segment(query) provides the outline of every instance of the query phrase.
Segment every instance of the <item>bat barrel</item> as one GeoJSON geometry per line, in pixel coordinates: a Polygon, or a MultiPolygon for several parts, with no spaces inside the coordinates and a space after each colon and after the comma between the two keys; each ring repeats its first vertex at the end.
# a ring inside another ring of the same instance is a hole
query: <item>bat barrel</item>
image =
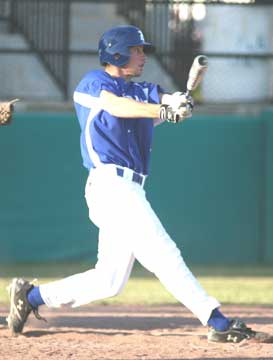
{"type": "Polygon", "coordinates": [[[187,84],[187,91],[190,91],[195,90],[201,81],[208,67],[208,59],[205,55],[200,55],[195,58],[189,73],[187,84]]]}

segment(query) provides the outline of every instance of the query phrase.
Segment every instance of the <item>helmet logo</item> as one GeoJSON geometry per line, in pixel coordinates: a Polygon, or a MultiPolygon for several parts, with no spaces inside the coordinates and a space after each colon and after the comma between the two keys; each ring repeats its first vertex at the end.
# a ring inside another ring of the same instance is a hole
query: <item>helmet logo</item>
{"type": "Polygon", "coordinates": [[[144,36],[142,32],[140,31],[142,30],[138,30],[138,33],[140,37],[140,40],[143,42],[145,42],[144,36]]]}
{"type": "Polygon", "coordinates": [[[117,41],[114,39],[113,38],[109,39],[106,43],[106,47],[110,48],[117,44],[117,41]]]}

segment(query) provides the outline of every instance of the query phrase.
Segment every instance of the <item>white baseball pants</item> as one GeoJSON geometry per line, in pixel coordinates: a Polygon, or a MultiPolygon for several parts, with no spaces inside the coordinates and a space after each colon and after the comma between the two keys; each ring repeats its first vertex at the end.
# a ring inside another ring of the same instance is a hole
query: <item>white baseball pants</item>
{"type": "MultiPolygon", "coordinates": [[[[136,258],[146,269],[155,274],[168,291],[179,301],[185,305],[200,320],[202,324],[206,325],[212,311],[221,305],[215,298],[208,296],[186,265],[177,246],[167,233],[146,198],[144,189],[138,184],[128,179],[117,176],[115,165],[105,165],[91,171],[86,184],[86,198],[89,209],[90,220],[99,227],[98,260],[94,269],[40,286],[41,295],[46,304],[50,307],[58,307],[64,304],[69,304],[74,307],[116,295],[122,290],[128,279],[136,258]]],[[[126,174],[130,174],[130,170],[126,169],[126,174]]]]}

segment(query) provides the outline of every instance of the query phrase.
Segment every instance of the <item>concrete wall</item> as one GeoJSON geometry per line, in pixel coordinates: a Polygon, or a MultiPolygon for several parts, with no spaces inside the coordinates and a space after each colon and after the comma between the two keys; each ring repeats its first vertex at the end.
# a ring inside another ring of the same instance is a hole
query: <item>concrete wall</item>
{"type": "MultiPolygon", "coordinates": [[[[43,99],[58,101],[62,100],[62,96],[51,77],[44,68],[37,57],[31,54],[16,54],[2,53],[0,57],[0,99],[12,98],[16,97],[27,100],[32,99],[36,100],[43,99]]],[[[28,46],[23,37],[17,34],[8,34],[2,33],[0,36],[0,46],[7,49],[20,50],[28,49],[28,46]]]]}
{"type": "MultiPolygon", "coordinates": [[[[36,56],[32,54],[1,54],[0,59],[0,78],[1,82],[0,93],[0,99],[18,97],[27,102],[35,101],[54,102],[59,102],[63,100],[62,95],[57,86],[36,56]]],[[[126,23],[124,19],[116,15],[116,6],[112,4],[74,3],[71,7],[71,14],[70,35],[71,39],[70,50],[88,50],[96,51],[99,38],[105,30],[113,26],[126,23]]],[[[72,95],[75,87],[85,73],[92,69],[100,68],[98,56],[90,55],[74,55],[71,57],[69,73],[69,99],[72,99],[72,95]]],[[[175,92],[176,89],[170,77],[162,69],[154,57],[150,57],[147,62],[145,72],[140,80],[156,82],[160,79],[161,85],[165,88],[175,92]]],[[[0,48],[20,49],[25,50],[29,49],[28,45],[22,36],[18,34],[9,34],[3,27],[0,36],[0,48]]]]}

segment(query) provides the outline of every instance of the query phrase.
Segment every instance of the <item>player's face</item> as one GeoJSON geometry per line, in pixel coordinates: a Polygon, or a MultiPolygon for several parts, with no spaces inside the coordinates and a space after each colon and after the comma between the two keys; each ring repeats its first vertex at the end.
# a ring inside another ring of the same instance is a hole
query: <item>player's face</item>
{"type": "Polygon", "coordinates": [[[136,77],[141,75],[143,71],[146,59],[146,57],[144,51],[143,46],[135,46],[130,48],[130,52],[131,54],[129,63],[124,66],[125,74],[128,77],[136,77]]]}

